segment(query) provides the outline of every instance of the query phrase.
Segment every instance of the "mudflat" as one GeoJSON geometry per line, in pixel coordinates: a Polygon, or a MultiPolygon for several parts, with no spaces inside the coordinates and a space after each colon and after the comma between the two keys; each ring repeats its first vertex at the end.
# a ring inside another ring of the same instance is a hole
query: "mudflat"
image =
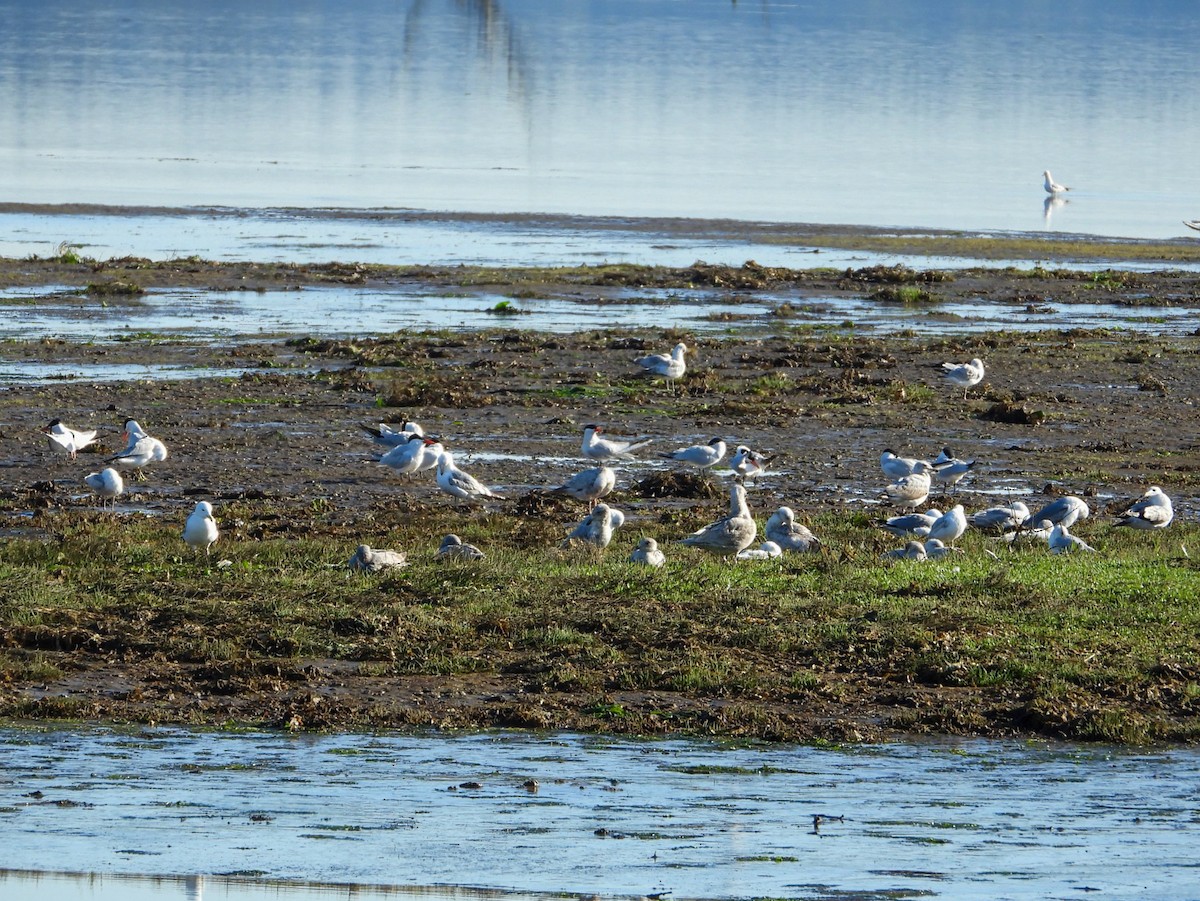
{"type": "MultiPolygon", "coordinates": [[[[645,326],[561,335],[523,331],[516,315],[486,330],[355,336],[298,335],[219,341],[148,336],[120,342],[12,341],[3,358],[53,363],[68,376],[74,363],[185,364],[238,373],[217,378],[91,382],[67,378],[0,389],[0,587],[0,715],[315,728],[506,726],[710,734],[792,740],[881,738],[919,731],[1131,740],[1195,740],[1200,689],[1200,634],[1185,598],[1200,592],[1193,556],[1198,470],[1200,336],[1109,329],[934,335],[807,327],[781,306],[769,322],[694,333],[645,326]],[[1013,544],[969,530],[960,553],[940,562],[886,564],[882,555],[904,543],[884,530],[882,450],[931,460],[944,448],[977,464],[960,485],[928,502],[974,510],[1020,498],[1031,507],[1065,493],[1084,497],[1094,514],[1074,529],[1098,551],[1059,559],[1037,541],[1013,544]],[[728,508],[728,457],[705,477],[659,455],[716,436],[772,456],[767,473],[747,485],[758,526],[785,503],[823,540],[820,550],[766,561],[724,562],[675,543],[728,508]],[[618,487],[607,500],[628,517],[604,551],[559,546],[587,505],[545,492],[585,467],[580,435],[585,424],[655,441],[618,467],[618,487]],[[383,466],[364,426],[415,420],[502,497],[468,505],[439,492],[430,473],[401,478],[383,466]],[[121,446],[127,416],[169,444],[170,458],[128,482],[116,515],[102,513],[81,480],[121,446]],[[1175,498],[1176,521],[1161,533],[1115,528],[1116,514],[1153,483],[1175,498]],[[186,514],[199,499],[212,501],[222,533],[209,558],[191,552],[178,537],[186,514]],[[690,347],[688,374],[673,384],[641,374],[633,359],[680,342],[690,347]],[[52,453],[38,429],[53,417],[100,435],[74,462],[52,453]],[[409,566],[375,577],[351,575],[344,564],[359,543],[406,552],[409,566]],[[448,531],[484,548],[485,561],[447,564],[433,554],[448,531]],[[983,359],[987,376],[964,393],[941,377],[940,363],[983,359]],[[625,562],[641,535],[657,538],[668,566],[653,572],[625,562]]],[[[951,274],[887,268],[838,272],[729,267],[490,270],[357,266],[125,261],[0,260],[0,286],[78,286],[82,304],[112,311],[152,287],[270,290],[284,285],[416,283],[603,302],[616,289],[704,285],[746,300],[785,287],[802,303],[807,291],[923,307],[947,300],[1011,303],[1013,309],[1096,300],[1145,307],[1200,307],[1200,275],[1182,273],[973,270],[951,274]]]]}

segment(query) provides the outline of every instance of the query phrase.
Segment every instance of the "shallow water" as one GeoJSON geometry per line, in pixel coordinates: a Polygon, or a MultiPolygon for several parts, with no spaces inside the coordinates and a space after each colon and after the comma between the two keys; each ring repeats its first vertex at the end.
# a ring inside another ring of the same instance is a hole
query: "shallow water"
{"type": "MultiPolygon", "coordinates": [[[[1200,892],[1194,788],[1200,775],[1200,754],[1193,750],[1124,751],[1107,748],[973,740],[836,748],[665,741],[638,742],[600,737],[495,733],[417,736],[194,733],[176,729],[137,730],[9,728],[0,731],[0,821],[5,837],[4,864],[12,870],[56,870],[157,875],[222,874],[309,882],[413,886],[469,886],[507,891],[593,893],[611,897],[669,890],[672,898],[845,897],[1048,898],[1096,892],[1102,897],[1183,897],[1200,892]],[[845,818],[826,820],[813,832],[815,815],[845,818]]],[[[160,885],[151,898],[186,898],[186,884],[160,885]]],[[[54,900],[85,898],[64,879],[54,900]]],[[[279,897],[308,897],[280,889],[279,897]]]]}
{"type": "Polygon", "coordinates": [[[0,106],[0,196],[10,201],[259,207],[406,207],[435,210],[665,216],[1086,233],[1154,237],[1187,234],[1179,220],[1200,215],[1200,175],[1193,163],[1200,136],[1200,20],[1187,0],[1057,2],[1031,0],[997,11],[982,4],[693,0],[618,0],[549,4],[535,0],[301,0],[287,5],[119,0],[100,8],[61,1],[0,0],[0,93],[11,101],[0,106]],[[1046,167],[1073,189],[1068,203],[1046,214],[1041,173],[1046,167]]]}

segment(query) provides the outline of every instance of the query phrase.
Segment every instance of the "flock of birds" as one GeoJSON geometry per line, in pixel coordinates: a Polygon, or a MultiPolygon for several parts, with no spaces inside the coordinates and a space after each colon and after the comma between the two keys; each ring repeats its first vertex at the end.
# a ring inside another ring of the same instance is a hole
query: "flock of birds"
{"type": "MultiPolygon", "coordinates": [[[[1060,497],[1033,514],[1022,501],[967,514],[960,503],[944,513],[934,507],[918,513],[936,487],[945,495],[976,467],[976,461],[961,460],[946,447],[933,461],[900,456],[888,449],[880,455],[880,469],[889,480],[879,498],[901,511],[880,524],[890,533],[908,539],[904,547],[885,553],[886,559],[933,560],[958,552],[955,543],[970,527],[998,533],[1006,542],[1038,538],[1055,554],[1095,550],[1068,530],[1091,513],[1087,503],[1077,496],[1060,497]]],[[[775,459],[741,444],[727,461],[732,478],[728,514],[679,539],[678,544],[733,559],[766,559],[820,549],[823,543],[785,505],[767,519],[764,542],[753,548],[759,529],[747,501],[747,488],[775,459]]],[[[603,501],[618,484],[614,466],[631,460],[654,440],[648,437],[624,439],[609,436],[602,425],[590,424],[582,429],[581,456],[597,464],[544,491],[588,503],[588,513],[569,533],[561,545],[606,548],[627,519],[624,513],[603,501]]],[[[406,422],[398,429],[385,424],[362,427],[382,450],[378,462],[405,478],[432,471],[437,489],[458,500],[481,501],[502,496],[456,464],[452,452],[415,422],[406,422]]],[[[131,419],[125,422],[126,448],[104,460],[109,466],[85,476],[84,483],[115,511],[117,498],[126,490],[121,470],[132,470],[142,479],[142,469],[168,458],[166,446],[131,419]]],[[[1116,525],[1139,529],[1163,529],[1174,517],[1171,499],[1155,485],[1122,515],[1116,525]]],[[[659,455],[708,474],[727,456],[727,440],[718,437],[659,455]]],[[[211,503],[200,500],[188,518],[181,536],[186,544],[208,556],[219,535],[211,503]]],[[[53,449],[74,459],[79,451],[95,443],[97,432],[73,430],[56,418],[41,430],[53,449]]],[[[688,346],[679,342],[670,353],[647,355],[635,361],[646,372],[672,383],[685,375],[688,346]]],[[[374,549],[363,543],[348,562],[350,570],[374,573],[408,565],[404,552],[374,549]]],[[[978,358],[962,363],[942,362],[937,368],[948,383],[967,392],[985,379],[985,364],[978,358]]],[[[440,559],[483,560],[484,552],[452,534],[445,536],[436,554],[440,559]]],[[[656,568],[665,565],[665,554],[654,538],[642,537],[628,560],[656,568]]]]}

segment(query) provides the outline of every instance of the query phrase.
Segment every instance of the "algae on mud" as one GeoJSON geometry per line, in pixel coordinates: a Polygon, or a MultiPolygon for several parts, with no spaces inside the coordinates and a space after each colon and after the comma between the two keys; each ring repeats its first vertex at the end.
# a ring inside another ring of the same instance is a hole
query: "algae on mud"
{"type": "MultiPolygon", "coordinates": [[[[10,342],[5,352],[69,364],[98,354],[209,365],[254,360],[259,370],[231,379],[12,387],[0,393],[4,471],[0,507],[0,712],[8,716],[269,724],[287,727],[511,725],[633,732],[683,732],[795,739],[878,737],[910,731],[1051,735],[1124,741],[1196,740],[1200,679],[1194,602],[1200,582],[1187,548],[1195,545],[1198,338],[1103,332],[989,333],[951,338],[796,332],[784,322],[768,333],[703,335],[651,329],[547,335],[511,330],[212,345],[201,342],[10,342]],[[631,519],[602,556],[555,551],[582,508],[539,492],[580,468],[579,429],[594,420],[629,434],[655,434],[657,451],[720,435],[782,456],[750,494],[760,522],[781,503],[796,508],[827,544],[826,552],[756,566],[700,560],[672,543],[723,509],[727,482],[718,478],[715,497],[667,497],[648,480],[669,465],[651,459],[624,467],[615,502],[631,519]],[[1099,514],[1078,530],[1102,553],[1083,559],[1049,558],[1041,547],[1011,553],[969,532],[962,557],[935,565],[879,563],[892,538],[874,527],[883,447],[930,457],[945,445],[982,462],[958,496],[970,509],[991,504],[997,491],[1019,497],[1060,490],[1085,495],[1099,514]],[[83,454],[76,465],[50,456],[35,430],[54,416],[102,429],[110,444],[128,414],[171,443],[173,456],[132,489],[119,518],[97,515],[79,480],[101,457],[83,454]],[[486,507],[458,508],[423,479],[399,480],[375,464],[361,424],[417,418],[507,495],[486,507]],[[1104,515],[1154,482],[1176,497],[1180,520],[1163,534],[1124,534],[1104,515]],[[187,556],[177,533],[198,496],[213,499],[223,536],[214,551],[231,565],[211,568],[187,556]],[[698,348],[694,367],[673,391],[636,373],[635,352],[679,340],[698,348]],[[408,550],[413,565],[380,581],[349,578],[343,567],[350,552],[360,542],[408,550]],[[988,380],[966,399],[938,383],[937,363],[977,356],[988,361],[988,380]],[[483,565],[444,567],[431,554],[445,532],[455,532],[489,552],[483,565]],[[651,575],[622,561],[642,533],[669,549],[667,570],[651,575]],[[1030,417],[987,418],[995,408],[1028,410],[1030,417]]],[[[1060,280],[1062,292],[1147,290],[1140,276],[1060,280]]],[[[991,291],[1020,293],[1026,274],[971,274],[991,291]]],[[[963,283],[923,279],[923,291],[963,283]]],[[[1180,275],[1177,297],[1195,289],[1180,275]]],[[[220,278],[197,262],[201,279],[220,278]]]]}

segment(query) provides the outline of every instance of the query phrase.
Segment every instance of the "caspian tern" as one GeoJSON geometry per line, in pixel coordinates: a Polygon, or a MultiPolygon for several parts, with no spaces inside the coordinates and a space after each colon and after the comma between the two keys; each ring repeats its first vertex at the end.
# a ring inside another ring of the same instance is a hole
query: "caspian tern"
{"type": "Polygon", "coordinates": [[[730,470],[743,481],[755,478],[767,469],[770,463],[774,461],[775,456],[767,456],[762,453],[753,451],[750,447],[743,445],[737,447],[734,455],[729,462],[730,470]]]}
{"type": "Polygon", "coordinates": [[[410,475],[436,467],[438,458],[444,450],[444,446],[436,439],[431,437],[424,437],[411,440],[397,446],[383,455],[378,462],[390,468],[399,475],[410,475]]]}
{"type": "Polygon", "coordinates": [[[76,459],[77,452],[93,444],[98,433],[94,430],[90,431],[74,430],[64,425],[57,417],[40,430],[46,435],[50,447],[57,452],[68,456],[72,460],[76,459]]]}
{"type": "Polygon", "coordinates": [[[582,454],[588,458],[607,463],[622,460],[634,460],[632,452],[641,448],[652,442],[653,438],[645,437],[626,441],[599,437],[605,428],[597,425],[590,424],[584,427],[582,446],[582,454]]]}
{"type": "Polygon", "coordinates": [[[419,424],[411,421],[405,421],[399,430],[393,428],[382,422],[375,426],[364,425],[360,427],[371,436],[374,443],[387,448],[394,448],[408,443],[412,440],[424,437],[424,432],[419,424]]]}

